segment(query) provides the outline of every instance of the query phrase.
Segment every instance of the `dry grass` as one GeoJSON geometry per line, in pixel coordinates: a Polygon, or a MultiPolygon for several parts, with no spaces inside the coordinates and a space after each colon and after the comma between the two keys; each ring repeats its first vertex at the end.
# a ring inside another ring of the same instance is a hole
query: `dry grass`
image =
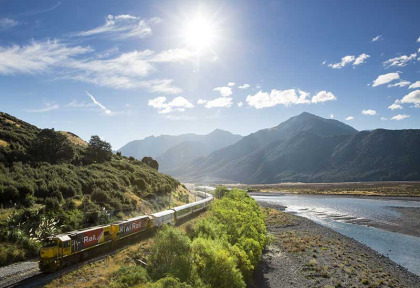
{"type": "Polygon", "coordinates": [[[1,139],[0,140],[0,147],[6,147],[10,144],[9,143],[1,139]]]}
{"type": "Polygon", "coordinates": [[[293,215],[273,209],[269,208],[262,208],[264,209],[267,216],[265,223],[268,225],[274,224],[280,226],[284,226],[284,227],[293,225],[295,222],[296,217],[293,215]]]}
{"type": "Polygon", "coordinates": [[[13,125],[14,125],[19,128],[21,127],[21,125],[9,119],[4,119],[5,122],[10,124],[13,125]]]}
{"type": "Polygon", "coordinates": [[[420,182],[345,182],[341,183],[290,183],[268,184],[259,184],[250,186],[240,185],[226,185],[230,187],[247,188],[254,192],[272,192],[279,191],[287,193],[306,194],[320,194],[343,195],[376,196],[413,196],[420,197],[420,182]]]}
{"type": "Polygon", "coordinates": [[[78,136],[70,132],[64,131],[59,131],[59,132],[67,137],[69,141],[76,145],[82,146],[83,147],[87,147],[88,145],[88,143],[86,142],[78,136]]]}

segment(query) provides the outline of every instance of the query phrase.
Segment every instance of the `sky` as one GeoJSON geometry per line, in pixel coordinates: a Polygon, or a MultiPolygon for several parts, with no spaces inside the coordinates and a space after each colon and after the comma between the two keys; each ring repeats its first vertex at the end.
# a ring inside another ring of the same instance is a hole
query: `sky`
{"type": "Polygon", "coordinates": [[[186,133],[206,134],[218,128],[237,134],[246,135],[261,129],[275,126],[291,117],[306,111],[323,117],[336,119],[363,131],[379,128],[394,129],[420,129],[420,1],[309,1],[105,1],[64,1],[0,0],[0,110],[42,128],[70,131],[87,140],[93,135],[98,135],[117,149],[132,140],[164,134],[175,135],[186,133]]]}

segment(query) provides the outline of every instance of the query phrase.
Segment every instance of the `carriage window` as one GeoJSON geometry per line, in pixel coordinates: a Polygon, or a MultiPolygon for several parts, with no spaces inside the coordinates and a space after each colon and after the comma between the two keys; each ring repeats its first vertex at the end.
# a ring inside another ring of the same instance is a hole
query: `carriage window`
{"type": "Polygon", "coordinates": [[[43,242],[43,247],[52,247],[56,246],[56,242],[53,240],[49,240],[51,241],[47,241],[43,242]]]}

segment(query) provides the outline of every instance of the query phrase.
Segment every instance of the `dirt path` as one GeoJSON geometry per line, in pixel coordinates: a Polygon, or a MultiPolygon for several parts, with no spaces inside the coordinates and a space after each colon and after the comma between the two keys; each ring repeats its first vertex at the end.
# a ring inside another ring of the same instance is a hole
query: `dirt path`
{"type": "MultiPolygon", "coordinates": [[[[354,240],[304,218],[271,209],[267,221],[267,228],[272,237],[272,242],[264,252],[262,261],[254,274],[253,283],[249,284],[249,288],[260,287],[291,287],[295,288],[306,287],[420,287],[420,277],[409,272],[404,268],[366,246],[354,240]]],[[[280,210],[284,207],[277,206],[273,207],[280,210]]]]}

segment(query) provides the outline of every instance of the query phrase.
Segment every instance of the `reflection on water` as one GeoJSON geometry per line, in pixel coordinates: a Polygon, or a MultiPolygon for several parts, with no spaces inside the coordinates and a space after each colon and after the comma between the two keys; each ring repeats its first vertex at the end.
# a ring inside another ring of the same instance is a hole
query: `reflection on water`
{"type": "Polygon", "coordinates": [[[286,212],[296,213],[297,215],[305,217],[365,244],[380,253],[387,256],[395,262],[405,267],[412,272],[420,276],[420,238],[375,228],[366,225],[372,222],[393,223],[401,216],[399,212],[391,207],[415,207],[420,208],[420,201],[410,201],[403,199],[366,198],[316,195],[293,195],[286,194],[277,196],[253,196],[258,201],[269,202],[286,206],[286,212]]]}

